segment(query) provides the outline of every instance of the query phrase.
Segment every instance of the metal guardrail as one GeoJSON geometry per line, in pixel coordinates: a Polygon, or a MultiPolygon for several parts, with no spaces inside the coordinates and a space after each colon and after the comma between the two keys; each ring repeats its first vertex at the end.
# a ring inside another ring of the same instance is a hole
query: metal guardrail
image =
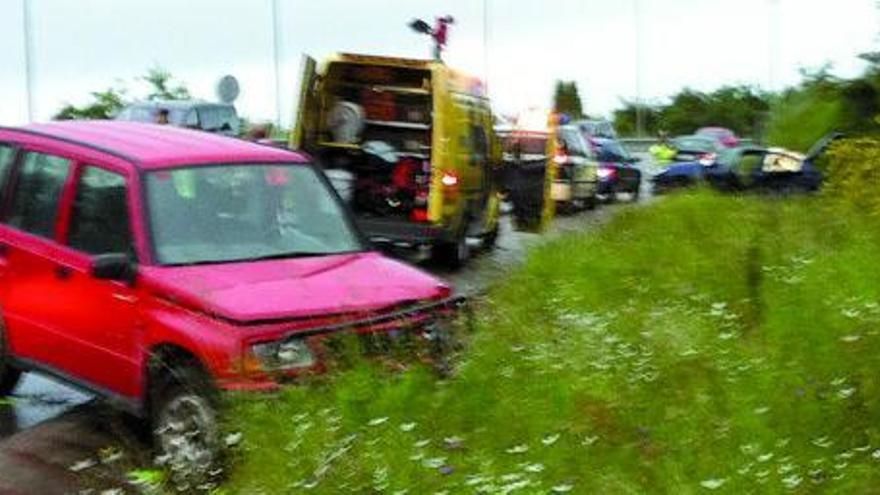
{"type": "MultiPolygon", "coordinates": [[[[643,153],[648,151],[650,147],[658,142],[658,138],[619,138],[620,143],[631,153],[643,153]]],[[[759,144],[753,139],[741,139],[740,142],[743,145],[754,145],[759,144]]]]}

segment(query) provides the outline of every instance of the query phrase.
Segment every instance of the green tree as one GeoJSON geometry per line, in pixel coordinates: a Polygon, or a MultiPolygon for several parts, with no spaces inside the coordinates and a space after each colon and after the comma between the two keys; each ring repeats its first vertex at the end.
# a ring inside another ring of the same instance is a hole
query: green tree
{"type": "Polygon", "coordinates": [[[823,136],[835,130],[853,135],[875,134],[880,132],[880,124],[876,117],[880,112],[880,82],[875,68],[869,68],[862,77],[846,81],[830,74],[830,67],[826,66],[817,70],[802,71],[803,81],[797,86],[788,89],[775,98],[772,104],[768,126],[767,141],[771,144],[804,151],[823,136]]]}
{"type": "MultiPolygon", "coordinates": [[[[760,134],[770,106],[769,96],[749,86],[726,86],[710,93],[706,93],[686,88],[672,97],[669,103],[662,105],[642,105],[645,132],[652,135],[663,129],[673,135],[691,134],[700,127],[713,126],[727,127],[741,135],[755,137],[760,134]]],[[[623,135],[635,135],[637,104],[625,101],[623,108],[615,111],[614,118],[617,131],[623,135]]]]}
{"type": "Polygon", "coordinates": [[[661,115],[661,126],[673,134],[690,134],[700,127],[717,126],[729,128],[743,136],[756,136],[770,106],[767,96],[748,86],[725,86],[711,93],[707,93],[686,89],[674,96],[670,104],[663,108],[661,115]]]}
{"type": "MultiPolygon", "coordinates": [[[[638,131],[637,126],[637,114],[640,106],[635,102],[624,100],[623,107],[614,111],[613,118],[615,129],[621,136],[636,136],[638,131]]],[[[661,128],[660,122],[661,114],[663,107],[659,105],[642,104],[641,108],[644,130],[647,135],[651,136],[656,135],[661,128]]]]}
{"type": "MultiPolygon", "coordinates": [[[[113,118],[126,104],[127,90],[123,87],[112,87],[105,90],[91,93],[92,100],[81,107],[67,103],[52,118],[58,120],[105,119],[113,118]]],[[[146,82],[149,86],[149,92],[146,97],[149,100],[178,100],[191,98],[189,90],[182,84],[174,84],[172,75],[160,67],[155,67],[148,70],[147,74],[137,79],[146,82]]]]}
{"type": "Polygon", "coordinates": [[[574,119],[579,119],[584,117],[582,101],[578,90],[577,83],[573,81],[565,81],[557,80],[554,95],[554,112],[565,114],[574,119]]]}
{"type": "Polygon", "coordinates": [[[160,67],[154,67],[149,69],[147,74],[139,79],[151,85],[151,91],[146,98],[149,100],[180,100],[192,98],[189,91],[183,84],[173,84],[172,80],[173,78],[170,72],[160,67]]]}
{"type": "Polygon", "coordinates": [[[104,91],[96,92],[91,92],[92,101],[83,106],[78,107],[68,103],[52,118],[56,120],[110,119],[116,115],[125,105],[124,101],[125,89],[113,88],[109,88],[104,91]]]}

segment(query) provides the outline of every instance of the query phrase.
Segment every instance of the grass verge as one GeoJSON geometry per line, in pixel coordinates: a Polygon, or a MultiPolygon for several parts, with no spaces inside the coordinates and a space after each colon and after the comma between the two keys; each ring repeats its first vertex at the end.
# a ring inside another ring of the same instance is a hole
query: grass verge
{"type": "Polygon", "coordinates": [[[366,363],[271,397],[249,397],[234,404],[230,426],[244,434],[235,469],[223,493],[643,493],[870,491],[880,485],[880,257],[877,226],[852,213],[839,213],[818,199],[772,201],[697,193],[672,197],[650,207],[625,210],[599,232],[565,237],[533,251],[526,265],[492,290],[456,377],[440,381],[421,368],[393,374],[366,363]]]}

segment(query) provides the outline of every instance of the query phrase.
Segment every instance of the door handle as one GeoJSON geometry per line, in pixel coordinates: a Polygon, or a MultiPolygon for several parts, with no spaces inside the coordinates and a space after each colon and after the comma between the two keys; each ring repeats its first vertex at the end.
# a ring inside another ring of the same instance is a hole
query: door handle
{"type": "Polygon", "coordinates": [[[56,278],[61,280],[65,280],[69,279],[72,275],[72,271],[69,267],[63,266],[56,266],[54,271],[56,278]]]}

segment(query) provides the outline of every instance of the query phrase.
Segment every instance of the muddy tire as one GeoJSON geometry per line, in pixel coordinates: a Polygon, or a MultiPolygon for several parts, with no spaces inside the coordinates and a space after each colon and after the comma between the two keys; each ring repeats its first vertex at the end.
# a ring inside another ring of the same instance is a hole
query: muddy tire
{"type": "Polygon", "coordinates": [[[470,257],[470,249],[467,243],[467,238],[465,232],[458,235],[456,240],[452,242],[439,242],[434,245],[432,256],[435,261],[450,269],[457,269],[462,267],[470,257]]]}
{"type": "Polygon", "coordinates": [[[500,228],[497,224],[494,229],[484,235],[481,241],[481,249],[487,252],[493,250],[496,246],[500,228]]]}
{"type": "Polygon", "coordinates": [[[13,367],[10,363],[10,355],[6,338],[5,325],[0,320],[0,397],[8,396],[16,388],[21,376],[21,371],[13,367]]]}
{"type": "Polygon", "coordinates": [[[186,363],[168,366],[162,364],[151,394],[151,415],[154,451],[157,464],[168,470],[171,482],[176,490],[188,492],[218,480],[222,454],[218,418],[218,397],[210,378],[196,365],[186,363]]]}
{"type": "Polygon", "coordinates": [[[584,201],[584,209],[589,210],[594,210],[598,207],[599,203],[598,196],[594,195],[589,198],[585,200],[584,201]]]}

